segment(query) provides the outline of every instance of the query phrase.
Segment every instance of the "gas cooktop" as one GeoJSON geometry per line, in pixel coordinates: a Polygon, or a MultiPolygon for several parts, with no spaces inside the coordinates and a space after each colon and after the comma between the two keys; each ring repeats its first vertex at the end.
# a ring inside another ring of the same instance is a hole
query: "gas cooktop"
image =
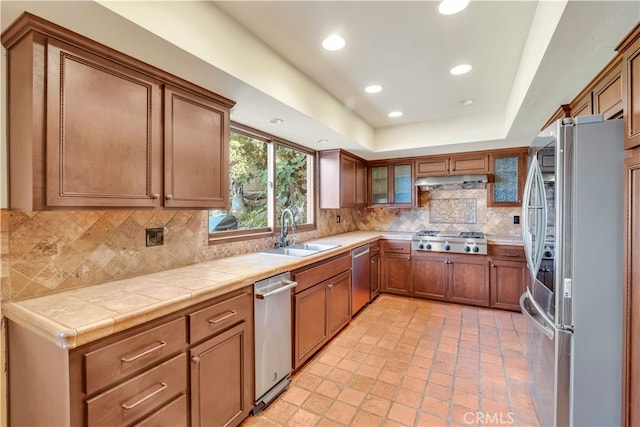
{"type": "Polygon", "coordinates": [[[465,231],[456,234],[431,230],[422,230],[415,233],[412,238],[412,249],[418,251],[462,253],[482,255],[487,255],[487,240],[482,232],[465,231]]]}

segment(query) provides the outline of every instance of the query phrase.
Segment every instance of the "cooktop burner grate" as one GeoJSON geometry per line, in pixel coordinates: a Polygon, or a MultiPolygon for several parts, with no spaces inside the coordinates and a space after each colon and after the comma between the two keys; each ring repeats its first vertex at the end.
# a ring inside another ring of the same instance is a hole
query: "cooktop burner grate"
{"type": "Polygon", "coordinates": [[[485,237],[483,233],[481,232],[461,232],[459,235],[460,238],[467,238],[480,239],[484,239],[485,237]]]}

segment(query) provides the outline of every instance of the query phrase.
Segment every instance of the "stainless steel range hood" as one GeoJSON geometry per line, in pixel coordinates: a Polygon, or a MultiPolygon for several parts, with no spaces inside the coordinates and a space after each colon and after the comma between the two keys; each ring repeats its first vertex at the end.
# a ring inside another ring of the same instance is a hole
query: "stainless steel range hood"
{"type": "Polygon", "coordinates": [[[470,175],[448,176],[419,177],[417,178],[415,184],[420,191],[446,190],[465,189],[484,189],[488,180],[488,176],[485,174],[474,174],[470,175]]]}

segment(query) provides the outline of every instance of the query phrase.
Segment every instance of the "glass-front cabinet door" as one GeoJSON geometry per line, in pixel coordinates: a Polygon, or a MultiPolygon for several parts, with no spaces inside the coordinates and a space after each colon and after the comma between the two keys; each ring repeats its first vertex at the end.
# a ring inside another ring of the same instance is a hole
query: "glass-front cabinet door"
{"type": "Polygon", "coordinates": [[[384,206],[409,207],[413,206],[414,192],[412,164],[386,164],[371,166],[370,170],[371,182],[371,206],[384,206]]]}
{"type": "Polygon", "coordinates": [[[393,168],[394,181],[393,196],[394,204],[412,204],[412,194],[413,190],[411,165],[394,165],[393,168]]]}
{"type": "Polygon", "coordinates": [[[376,166],[371,168],[371,175],[372,179],[371,186],[371,196],[372,194],[371,204],[389,204],[389,170],[388,166],[376,166]]]}
{"type": "Polygon", "coordinates": [[[491,164],[492,180],[487,187],[487,205],[490,207],[519,207],[522,203],[522,196],[526,172],[526,164],[527,150],[521,150],[511,153],[492,154],[490,157],[491,164]]]}

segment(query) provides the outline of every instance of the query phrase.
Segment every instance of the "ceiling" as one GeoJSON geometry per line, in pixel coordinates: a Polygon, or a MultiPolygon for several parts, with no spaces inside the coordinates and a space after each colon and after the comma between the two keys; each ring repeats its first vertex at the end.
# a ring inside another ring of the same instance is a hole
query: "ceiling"
{"type": "Polygon", "coordinates": [[[439,15],[436,1],[224,1],[220,2],[94,1],[45,2],[0,1],[4,30],[24,9],[237,101],[231,119],[315,149],[345,148],[367,159],[386,158],[526,145],[561,103],[569,103],[615,55],[615,47],[640,19],[640,1],[471,1],[470,5],[457,15],[439,15]],[[321,48],[322,39],[337,31],[347,40],[345,48],[334,53],[321,48]],[[451,76],[448,69],[459,63],[473,64],[473,71],[463,76],[451,76]],[[379,94],[365,94],[364,86],[375,83],[385,87],[379,94]],[[387,117],[391,110],[404,111],[400,118],[387,117]],[[469,97],[476,102],[466,107],[460,103],[469,97]],[[278,124],[269,122],[276,117],[284,120],[278,124]]]}

